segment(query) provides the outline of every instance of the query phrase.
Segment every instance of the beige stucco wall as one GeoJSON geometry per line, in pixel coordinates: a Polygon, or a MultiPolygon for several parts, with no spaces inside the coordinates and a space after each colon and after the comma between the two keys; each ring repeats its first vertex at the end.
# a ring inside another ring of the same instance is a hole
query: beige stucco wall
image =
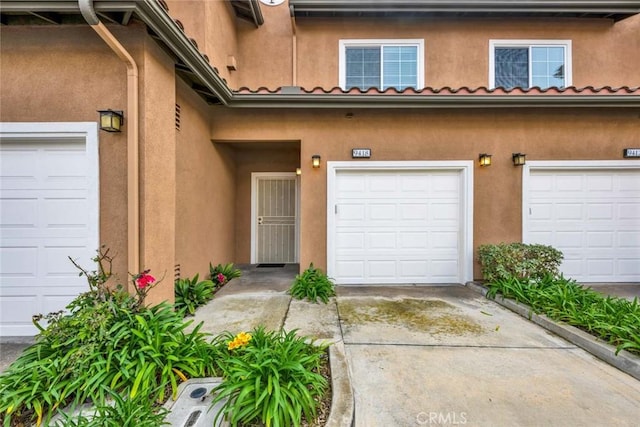
{"type": "Polygon", "coordinates": [[[145,37],[144,55],[138,64],[141,68],[140,91],[140,217],[141,221],[140,236],[141,254],[140,265],[141,269],[150,269],[158,277],[164,277],[164,281],[153,290],[148,299],[149,303],[155,303],[165,300],[172,302],[174,298],[173,283],[173,276],[175,260],[176,164],[175,115],[175,73],[172,59],[150,38],[145,37]]]}
{"type": "MultiPolygon", "coordinates": [[[[640,24],[640,15],[615,23],[609,20],[569,19],[509,19],[408,19],[402,20],[384,19],[298,18],[296,22],[297,34],[297,85],[309,88],[319,86],[327,88],[338,86],[338,43],[340,39],[423,39],[425,47],[424,77],[425,86],[437,87],[488,86],[489,39],[572,39],[573,84],[577,86],[640,85],[640,24]]],[[[286,7],[262,7],[266,24],[258,29],[248,28],[238,32],[238,43],[242,65],[238,73],[237,85],[255,88],[262,86],[274,88],[293,84],[292,73],[293,29],[286,7]]]]}
{"type": "MultiPolygon", "coordinates": [[[[232,110],[217,107],[212,119],[213,139],[230,140],[246,140],[258,137],[265,140],[301,140],[301,266],[312,262],[321,267],[326,267],[326,162],[351,160],[351,149],[359,147],[372,148],[372,161],[431,160],[471,160],[477,163],[477,154],[484,152],[493,154],[493,165],[487,168],[474,167],[474,248],[483,243],[521,240],[521,203],[522,169],[512,166],[511,157],[512,152],[526,152],[528,160],[621,159],[623,147],[634,146],[640,133],[640,122],[637,111],[584,109],[571,111],[558,109],[488,110],[452,110],[448,111],[414,110],[399,111],[353,110],[354,118],[346,119],[344,111],[278,111],[252,110],[241,115],[232,110]],[[311,156],[316,153],[322,155],[322,168],[311,169],[311,156]],[[251,126],[242,120],[248,114],[252,117],[251,126]]],[[[236,210],[248,209],[240,203],[236,210]]],[[[475,277],[481,276],[476,264],[475,277]]]]}
{"type": "Polygon", "coordinates": [[[235,222],[235,203],[236,167],[233,153],[230,147],[213,144],[209,136],[211,108],[189,89],[183,81],[177,80],[177,101],[181,109],[181,129],[176,135],[176,241],[176,263],[180,264],[182,277],[191,277],[199,272],[201,278],[207,277],[209,262],[214,264],[234,262],[235,242],[234,230],[235,222]]]}
{"type": "Polygon", "coordinates": [[[241,21],[236,18],[228,1],[189,0],[169,0],[167,3],[171,17],[180,21],[184,27],[184,31],[188,38],[194,39],[200,52],[208,56],[212,66],[216,67],[221,77],[225,79],[231,87],[237,87],[237,81],[238,72],[229,70],[227,66],[229,56],[234,56],[238,62],[239,53],[237,43],[237,32],[239,28],[256,28],[252,24],[241,21]]]}

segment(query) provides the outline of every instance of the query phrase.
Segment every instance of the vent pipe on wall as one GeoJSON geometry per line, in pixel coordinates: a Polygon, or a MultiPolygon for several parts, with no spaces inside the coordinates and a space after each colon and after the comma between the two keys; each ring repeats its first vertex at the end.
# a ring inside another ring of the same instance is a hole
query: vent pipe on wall
{"type": "Polygon", "coordinates": [[[139,206],[139,133],[138,128],[139,124],[138,79],[138,68],[133,58],[128,52],[99,19],[93,6],[93,0],[78,0],[79,7],[83,17],[90,26],[125,64],[127,69],[127,174],[127,204],[128,218],[127,225],[128,273],[135,274],[140,273],[140,229],[139,206]]]}

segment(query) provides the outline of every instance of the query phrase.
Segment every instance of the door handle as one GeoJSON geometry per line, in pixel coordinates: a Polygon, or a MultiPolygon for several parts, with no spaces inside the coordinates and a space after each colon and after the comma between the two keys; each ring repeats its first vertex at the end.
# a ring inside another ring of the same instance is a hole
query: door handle
{"type": "Polygon", "coordinates": [[[263,218],[264,217],[260,216],[257,218],[258,224],[258,225],[262,225],[263,223],[263,218]]]}

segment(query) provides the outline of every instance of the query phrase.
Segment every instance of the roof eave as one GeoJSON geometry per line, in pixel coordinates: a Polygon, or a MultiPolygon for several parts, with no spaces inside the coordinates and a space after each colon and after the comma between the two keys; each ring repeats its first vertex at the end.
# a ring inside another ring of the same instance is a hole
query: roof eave
{"type": "Polygon", "coordinates": [[[148,1],[136,2],[136,13],[154,32],[183,62],[191,71],[223,104],[228,104],[233,96],[232,92],[224,79],[214,71],[213,67],[207,62],[196,46],[194,46],[175,22],[162,8],[159,4],[152,0],[148,1]]]}
{"type": "Polygon", "coordinates": [[[640,108],[640,96],[632,95],[538,95],[529,96],[525,95],[512,96],[508,95],[440,95],[418,96],[396,95],[343,95],[307,94],[295,95],[273,94],[234,94],[228,106],[238,108],[314,108],[318,109],[327,108],[398,109],[423,108],[460,108],[464,109],[475,108],[575,108],[579,107],[600,108],[640,108]]]}
{"type": "Polygon", "coordinates": [[[589,17],[603,17],[619,20],[640,13],[640,6],[637,1],[628,0],[618,1],[578,1],[566,0],[562,1],[540,0],[519,1],[501,0],[493,1],[461,0],[454,2],[450,2],[439,0],[382,0],[373,2],[369,0],[290,0],[292,11],[297,16],[325,16],[330,14],[335,16],[353,14],[360,16],[380,14],[408,13],[419,14],[515,14],[526,15],[553,14],[557,16],[574,15],[589,17]]]}

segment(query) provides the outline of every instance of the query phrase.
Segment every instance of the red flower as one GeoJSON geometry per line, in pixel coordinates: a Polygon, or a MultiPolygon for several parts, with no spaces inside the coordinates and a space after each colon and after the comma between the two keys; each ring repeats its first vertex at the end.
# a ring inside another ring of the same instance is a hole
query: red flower
{"type": "Polygon", "coordinates": [[[217,278],[218,283],[220,284],[224,284],[226,280],[226,278],[222,273],[218,273],[217,278]]]}
{"type": "Polygon", "coordinates": [[[152,284],[155,282],[155,278],[146,272],[144,272],[139,275],[138,276],[135,281],[137,286],[139,289],[143,289],[152,284]]]}

